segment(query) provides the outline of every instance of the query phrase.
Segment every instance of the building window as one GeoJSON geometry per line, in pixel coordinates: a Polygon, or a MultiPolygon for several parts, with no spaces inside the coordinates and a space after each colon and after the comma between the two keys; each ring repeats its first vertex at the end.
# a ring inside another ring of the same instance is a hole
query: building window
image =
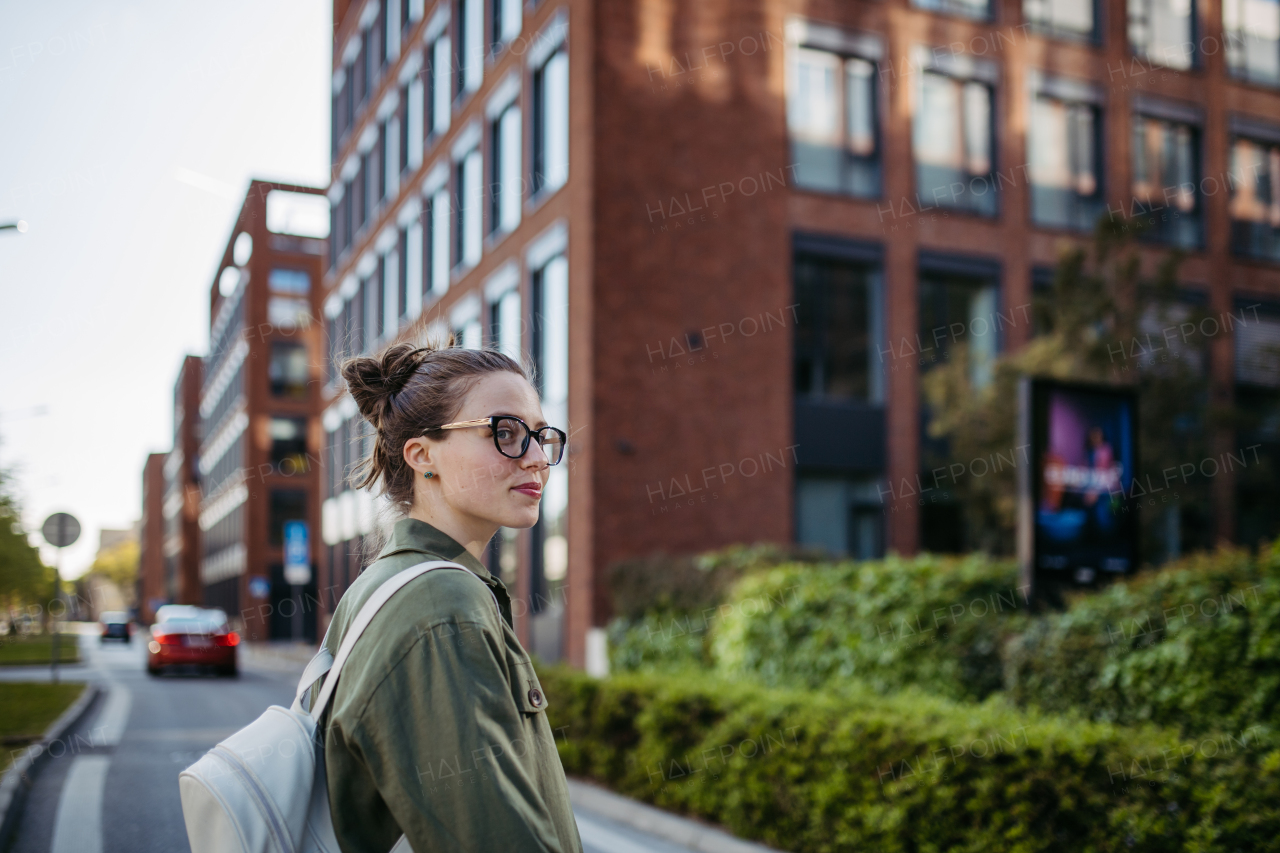
{"type": "Polygon", "coordinates": [[[455,209],[456,213],[455,232],[455,255],[458,268],[470,268],[480,261],[482,246],[483,209],[482,156],[478,148],[466,154],[455,166],[455,209]]]}
{"type": "Polygon", "coordinates": [[[329,318],[326,322],[327,353],[328,357],[326,365],[326,381],[331,384],[335,382],[337,377],[337,363],[339,358],[338,323],[337,318],[329,318]]]}
{"type": "Polygon", "coordinates": [[[1084,230],[1091,230],[1102,210],[1099,158],[1101,134],[1099,109],[1092,104],[1071,102],[1040,94],[1033,99],[1029,133],[1029,169],[1032,219],[1036,224],[1048,227],[1084,230]]]}
{"type": "Polygon", "coordinates": [[[344,185],[344,194],[342,202],[343,208],[343,251],[348,250],[353,242],[355,230],[354,221],[354,209],[355,201],[354,194],[355,184],[347,181],[344,185]]]}
{"type": "Polygon", "coordinates": [[[309,469],[307,453],[307,423],[304,418],[282,417],[271,417],[269,425],[269,432],[271,440],[270,462],[277,472],[287,475],[302,473],[309,469]]]}
{"type": "Polygon", "coordinates": [[[505,44],[518,35],[521,30],[523,12],[522,7],[522,0],[492,0],[492,40],[495,45],[505,44]]]}
{"type": "Polygon", "coordinates": [[[430,236],[424,243],[427,250],[427,256],[424,271],[428,274],[429,291],[438,297],[448,290],[449,282],[449,272],[452,265],[450,251],[450,235],[451,209],[449,191],[442,187],[434,193],[428,205],[428,220],[430,224],[430,236]]]}
{"type": "Polygon", "coordinates": [[[271,270],[268,276],[268,283],[270,291],[277,293],[284,293],[304,296],[310,294],[311,282],[309,274],[303,270],[283,268],[276,268],[271,270]]]}
{"type": "Polygon", "coordinates": [[[884,384],[880,346],[879,269],[869,264],[798,254],[794,260],[795,318],[794,390],[798,397],[883,403],[884,384]]]}
{"type": "Polygon", "coordinates": [[[307,351],[305,345],[279,342],[271,344],[270,360],[268,368],[270,390],[273,396],[290,399],[305,400],[307,396],[308,384],[310,378],[307,351]]]}
{"type": "Polygon", "coordinates": [[[1201,244],[1201,220],[1197,188],[1199,181],[1199,131],[1191,124],[1136,114],[1133,123],[1133,213],[1145,229],[1146,238],[1185,248],[1198,248],[1201,244]]]}
{"type": "Polygon", "coordinates": [[[449,129],[452,108],[451,85],[452,54],[450,38],[447,34],[441,34],[428,48],[428,85],[424,87],[425,104],[424,115],[426,119],[428,136],[439,136],[449,129]]]}
{"type": "Polygon", "coordinates": [[[398,232],[396,258],[396,268],[397,318],[402,321],[409,316],[408,295],[408,270],[409,262],[408,239],[408,228],[400,228],[398,232]]]}
{"type": "Polygon", "coordinates": [[[374,301],[372,308],[373,329],[372,340],[375,344],[383,339],[387,331],[386,317],[388,308],[387,304],[388,284],[386,276],[387,270],[386,255],[378,255],[372,293],[374,301]]]}
{"type": "Polygon", "coordinates": [[[566,48],[562,45],[534,72],[532,91],[533,100],[532,165],[531,187],[534,195],[554,191],[564,184],[568,176],[569,138],[568,104],[569,96],[568,58],[566,48]]]}
{"type": "Polygon", "coordinates": [[[993,374],[994,360],[999,350],[999,329],[1003,322],[997,316],[998,288],[994,277],[962,273],[921,271],[919,287],[919,359],[922,372],[953,358],[960,347],[966,349],[969,366],[969,380],[974,388],[983,388],[990,384],[993,374]]]}
{"type": "Polygon", "coordinates": [[[351,66],[353,97],[351,103],[353,109],[348,113],[351,117],[351,124],[354,124],[354,118],[356,110],[363,106],[368,94],[368,86],[367,63],[365,58],[366,34],[362,33],[357,40],[359,45],[356,56],[351,66]]]}
{"type": "Polygon", "coordinates": [[[402,175],[409,170],[410,162],[409,149],[411,137],[421,137],[421,110],[420,100],[416,101],[410,97],[410,88],[407,84],[399,89],[399,114],[397,146],[398,150],[398,171],[402,175]]]}
{"type": "Polygon", "coordinates": [[[836,556],[846,556],[859,560],[877,559],[884,555],[883,531],[885,514],[878,481],[873,478],[854,478],[802,476],[797,478],[795,503],[797,539],[798,544],[823,549],[836,556]]]}
{"type": "Polygon", "coordinates": [[[1056,37],[1067,38],[1090,39],[1096,38],[1096,17],[1095,0],[1023,0],[1023,17],[1035,31],[1056,37]]]}
{"type": "Polygon", "coordinates": [[[359,163],[353,186],[354,193],[353,204],[356,208],[356,220],[357,232],[365,226],[369,213],[369,154],[360,154],[359,163]]]}
{"type": "Polygon", "coordinates": [[[1196,10],[1195,0],[1128,0],[1128,38],[1134,53],[1162,66],[1177,69],[1190,69],[1194,61],[1194,17],[1196,10]]]}
{"type": "Polygon", "coordinates": [[[483,344],[483,331],[479,318],[471,318],[453,330],[454,341],[456,346],[467,349],[480,349],[483,344]]]}
{"type": "Polygon", "coordinates": [[[460,97],[479,88],[483,79],[485,38],[483,22],[484,16],[484,0],[458,0],[457,13],[458,43],[458,52],[457,63],[459,70],[457,95],[460,97]]]}
{"type": "Polygon", "coordinates": [[[1237,137],[1232,144],[1230,172],[1228,183],[1231,190],[1230,212],[1231,216],[1232,250],[1238,255],[1280,261],[1280,142],[1265,142],[1237,137]]]}
{"type": "Polygon", "coordinates": [[[1228,66],[1232,75],[1249,81],[1280,86],[1280,0],[1223,0],[1223,20],[1228,66]]]}
{"type": "Polygon", "coordinates": [[[390,59],[390,39],[392,23],[389,19],[388,12],[388,0],[379,0],[379,12],[373,28],[377,31],[379,46],[378,52],[380,69],[385,69],[390,59]]]}
{"type": "Polygon", "coordinates": [[[514,359],[519,360],[520,356],[521,305],[519,292],[514,288],[505,292],[489,305],[489,344],[514,359]]]}
{"type": "MultiPolygon", "coordinates": [[[[558,254],[533,272],[531,285],[532,319],[530,325],[532,333],[531,349],[536,368],[544,414],[548,422],[569,432],[567,401],[569,381],[568,312],[568,264],[563,254],[558,254]]],[[[533,601],[530,609],[536,613],[545,610],[566,577],[568,561],[567,526],[568,471],[562,463],[552,468],[544,491],[539,520],[531,532],[532,546],[530,577],[533,601]]]]}
{"type": "Polygon", "coordinates": [[[505,109],[497,119],[491,123],[491,188],[490,233],[512,231],[519,224],[521,215],[521,119],[519,106],[513,103],[505,109]]]}
{"type": "Polygon", "coordinates": [[[919,8],[977,19],[985,20],[991,17],[990,0],[912,0],[912,5],[919,8]]]}
{"type": "Polygon", "coordinates": [[[803,47],[795,47],[790,50],[788,85],[788,120],[796,185],[801,187],[847,193],[863,197],[874,197],[880,194],[880,161],[877,142],[878,131],[875,64],[869,60],[803,47]]]}
{"type": "Polygon", "coordinates": [[[993,94],[991,86],[980,81],[950,76],[935,70],[919,73],[913,145],[916,162],[917,193],[922,206],[938,206],[989,216],[995,216],[998,209],[994,176],[993,94]]]}
{"type": "Polygon", "coordinates": [[[285,522],[298,520],[307,521],[306,492],[302,490],[270,490],[269,495],[268,517],[269,531],[269,544],[277,547],[283,545],[283,527],[285,522]]]}
{"type": "Polygon", "coordinates": [[[377,173],[375,191],[375,197],[379,203],[386,199],[389,193],[394,191],[388,187],[389,180],[393,173],[388,167],[389,146],[393,142],[388,133],[387,123],[383,122],[378,125],[378,136],[375,149],[377,164],[377,173]]]}

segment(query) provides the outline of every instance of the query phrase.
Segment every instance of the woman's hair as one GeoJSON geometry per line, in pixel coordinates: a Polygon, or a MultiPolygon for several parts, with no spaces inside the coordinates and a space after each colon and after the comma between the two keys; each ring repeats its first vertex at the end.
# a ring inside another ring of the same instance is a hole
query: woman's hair
{"type": "Polygon", "coordinates": [[[507,371],[530,381],[530,373],[510,356],[492,349],[467,349],[429,344],[420,348],[409,343],[394,343],[375,356],[351,358],[344,363],[340,372],[361,414],[374,428],[373,452],[358,464],[353,473],[356,488],[365,488],[381,482],[381,491],[403,512],[413,505],[415,472],[403,458],[403,448],[408,439],[425,435],[439,437],[445,433],[435,428],[454,420],[468,391],[485,375],[507,371]]]}

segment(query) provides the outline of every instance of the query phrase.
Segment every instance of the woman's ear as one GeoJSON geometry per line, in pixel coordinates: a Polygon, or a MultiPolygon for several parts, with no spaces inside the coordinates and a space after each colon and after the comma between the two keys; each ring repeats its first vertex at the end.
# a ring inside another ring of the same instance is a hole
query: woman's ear
{"type": "Polygon", "coordinates": [[[403,450],[403,456],[407,464],[414,470],[416,475],[420,477],[432,469],[433,463],[430,444],[426,438],[420,437],[414,437],[406,441],[403,450]]]}

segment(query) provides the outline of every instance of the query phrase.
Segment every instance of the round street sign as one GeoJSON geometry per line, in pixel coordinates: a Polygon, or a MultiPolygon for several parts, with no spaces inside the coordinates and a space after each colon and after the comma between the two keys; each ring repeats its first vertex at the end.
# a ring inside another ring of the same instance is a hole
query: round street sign
{"type": "Polygon", "coordinates": [[[81,525],[75,517],[67,513],[58,512],[48,517],[42,527],[42,535],[49,544],[58,548],[66,547],[77,541],[81,533],[81,525]]]}

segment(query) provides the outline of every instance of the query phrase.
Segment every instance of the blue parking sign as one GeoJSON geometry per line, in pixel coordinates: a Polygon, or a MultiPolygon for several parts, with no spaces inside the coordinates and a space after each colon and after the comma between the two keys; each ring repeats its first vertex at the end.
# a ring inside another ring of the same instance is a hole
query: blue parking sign
{"type": "Polygon", "coordinates": [[[309,546],[309,529],[306,521],[295,520],[285,522],[283,527],[284,549],[284,574],[286,582],[293,585],[303,585],[309,582],[311,578],[309,546]]]}

